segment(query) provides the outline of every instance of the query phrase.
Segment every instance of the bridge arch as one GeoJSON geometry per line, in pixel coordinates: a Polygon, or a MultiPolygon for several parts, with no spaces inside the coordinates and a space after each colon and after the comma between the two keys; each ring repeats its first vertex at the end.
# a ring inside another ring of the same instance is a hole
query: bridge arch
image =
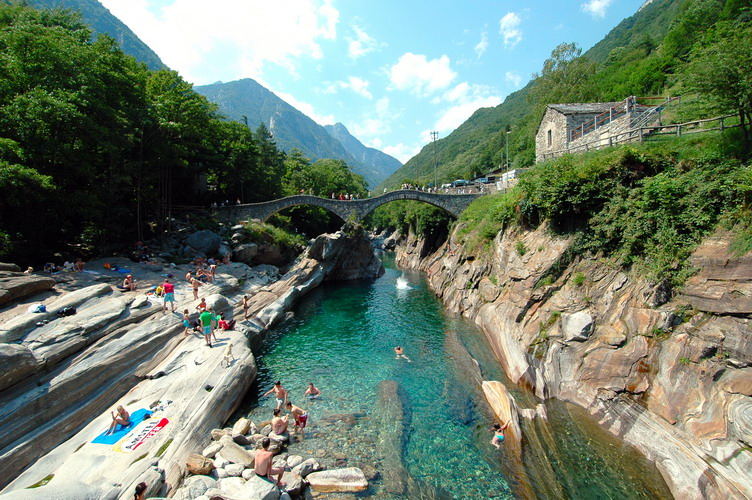
{"type": "Polygon", "coordinates": [[[242,220],[257,219],[264,221],[277,212],[295,206],[308,205],[320,207],[338,216],[345,221],[351,218],[360,221],[367,215],[380,206],[394,201],[405,200],[421,201],[445,210],[456,217],[480,194],[441,194],[410,190],[399,190],[386,193],[377,197],[355,200],[338,200],[309,195],[296,195],[265,202],[219,207],[214,209],[215,215],[224,220],[231,222],[237,222],[242,220]]]}

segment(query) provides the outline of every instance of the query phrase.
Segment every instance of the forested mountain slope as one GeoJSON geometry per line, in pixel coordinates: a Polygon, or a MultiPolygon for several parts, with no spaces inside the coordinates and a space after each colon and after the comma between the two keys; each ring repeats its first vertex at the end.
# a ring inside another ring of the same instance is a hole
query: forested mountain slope
{"type": "Polygon", "coordinates": [[[157,70],[165,67],[157,54],[134,33],[97,0],[29,0],[28,4],[34,7],[52,9],[59,8],[72,10],[80,13],[85,23],[89,25],[95,34],[100,33],[107,34],[117,41],[125,53],[146,64],[149,69],[157,70]]]}
{"type": "Polygon", "coordinates": [[[374,169],[372,164],[354,155],[357,149],[350,147],[351,151],[323,127],[269,90],[250,78],[229,82],[223,82],[195,87],[197,91],[219,106],[220,112],[230,119],[242,122],[246,120],[248,125],[253,128],[263,124],[270,130],[279,146],[288,153],[296,149],[312,160],[330,158],[343,160],[357,173],[364,176],[371,186],[378,184],[391,172],[383,173],[374,169]]]}

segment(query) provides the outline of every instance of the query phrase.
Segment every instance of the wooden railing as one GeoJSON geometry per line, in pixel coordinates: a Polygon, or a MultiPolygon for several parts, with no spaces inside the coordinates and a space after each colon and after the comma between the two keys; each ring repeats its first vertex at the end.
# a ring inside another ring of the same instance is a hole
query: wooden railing
{"type": "Polygon", "coordinates": [[[644,111],[637,118],[644,120],[640,125],[646,124],[647,120],[643,119],[653,114],[660,113],[667,105],[680,100],[680,97],[640,97],[630,96],[622,102],[606,111],[585,122],[578,127],[570,131],[569,137],[569,141],[572,142],[610,123],[615,120],[632,112],[639,107],[644,111]],[[645,101],[658,100],[663,101],[658,104],[644,104],[639,101],[645,101]]]}
{"type": "Polygon", "coordinates": [[[553,152],[547,152],[542,155],[543,160],[550,159],[565,154],[590,151],[629,142],[642,142],[656,136],[665,135],[671,135],[679,137],[692,134],[740,127],[740,123],[728,123],[731,119],[739,117],[735,113],[717,117],[692,121],[678,124],[648,126],[635,128],[609,136],[553,152]],[[715,124],[715,126],[702,127],[706,124],[715,124]]]}

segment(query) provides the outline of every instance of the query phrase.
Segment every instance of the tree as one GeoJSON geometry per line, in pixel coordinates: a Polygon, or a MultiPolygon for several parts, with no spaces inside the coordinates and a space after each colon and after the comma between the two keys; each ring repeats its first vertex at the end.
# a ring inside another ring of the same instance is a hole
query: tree
{"type": "Polygon", "coordinates": [[[581,55],[581,49],[574,43],[562,43],[553,50],[549,59],[544,62],[541,74],[534,76],[538,79],[532,92],[532,101],[540,111],[546,104],[569,102],[586,102],[592,100],[597,96],[592,83],[592,76],[596,73],[597,65],[585,57],[581,55]]]}
{"type": "Polygon", "coordinates": [[[692,50],[690,62],[684,70],[685,85],[688,91],[699,93],[708,103],[710,108],[720,112],[734,112],[738,114],[744,133],[745,141],[748,145],[750,141],[749,123],[752,118],[752,25],[729,22],[721,22],[713,29],[709,30],[704,38],[692,50]]]}

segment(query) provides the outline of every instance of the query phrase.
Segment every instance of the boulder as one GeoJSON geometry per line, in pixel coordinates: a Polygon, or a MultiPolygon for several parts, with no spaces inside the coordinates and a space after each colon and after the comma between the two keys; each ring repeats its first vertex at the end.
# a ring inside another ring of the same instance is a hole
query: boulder
{"type": "Polygon", "coordinates": [[[323,468],[317,460],[313,458],[308,458],[310,459],[305,460],[296,466],[292,468],[292,472],[297,474],[304,478],[305,478],[310,474],[314,472],[321,471],[323,468]]]}
{"type": "Polygon", "coordinates": [[[253,444],[253,442],[246,436],[242,434],[233,434],[232,437],[233,441],[238,444],[242,446],[247,446],[253,444]]]}
{"type": "Polygon", "coordinates": [[[221,449],[223,444],[217,442],[213,442],[202,451],[202,455],[209,458],[214,458],[221,449]]]}
{"type": "Polygon", "coordinates": [[[209,476],[203,475],[197,475],[186,478],[182,489],[185,489],[185,497],[193,499],[205,494],[209,488],[215,488],[217,484],[216,480],[209,476]]]}
{"type": "Polygon", "coordinates": [[[202,455],[194,453],[189,456],[186,462],[186,468],[191,474],[202,475],[206,475],[210,473],[214,467],[214,465],[210,459],[202,455]]]}
{"type": "Polygon", "coordinates": [[[242,435],[248,434],[251,426],[251,421],[246,418],[240,418],[232,427],[232,435],[239,434],[244,434],[242,435]]]}
{"type": "Polygon", "coordinates": [[[4,263],[0,262],[0,271],[5,271],[21,273],[21,269],[18,265],[11,263],[4,263]]]}
{"type": "Polygon", "coordinates": [[[216,255],[222,242],[221,237],[217,234],[208,230],[200,230],[190,235],[186,240],[186,244],[194,250],[205,255],[216,255]]]}
{"type": "Polygon", "coordinates": [[[287,463],[288,467],[293,468],[303,462],[303,457],[298,455],[289,455],[287,459],[287,463]]]}
{"type": "Polygon", "coordinates": [[[272,481],[263,479],[254,474],[243,486],[242,491],[243,496],[239,497],[245,500],[278,500],[280,496],[280,491],[272,481]]]}
{"type": "Polygon", "coordinates": [[[291,495],[295,496],[300,495],[305,487],[305,482],[302,477],[295,473],[290,471],[286,471],[283,475],[282,481],[285,485],[285,490],[291,495]]]}
{"type": "Polygon", "coordinates": [[[0,344],[0,366],[2,366],[2,370],[0,370],[0,391],[1,391],[22,380],[32,373],[36,372],[40,366],[39,362],[28,347],[22,345],[12,344],[0,344]]]}
{"type": "Polygon", "coordinates": [[[277,434],[273,432],[270,432],[268,436],[269,438],[283,443],[287,443],[289,440],[289,433],[277,434]]]}
{"type": "Polygon", "coordinates": [[[53,278],[29,274],[4,271],[0,271],[0,307],[10,302],[51,289],[56,283],[53,278]]]}
{"type": "Polygon", "coordinates": [[[219,452],[217,452],[213,460],[214,466],[217,468],[224,468],[227,464],[231,463],[223,457],[222,456],[219,452]]]}
{"type": "Polygon", "coordinates": [[[220,440],[221,437],[229,433],[223,429],[212,429],[210,433],[211,437],[212,440],[216,441],[220,440]]]}
{"type": "Polygon", "coordinates": [[[225,470],[230,477],[240,477],[245,468],[242,464],[234,464],[232,463],[225,466],[225,470]]]}
{"type": "Polygon", "coordinates": [[[580,311],[572,314],[566,313],[561,314],[561,330],[565,341],[583,341],[587,340],[593,330],[593,317],[586,311],[580,311]]]}
{"type": "Polygon", "coordinates": [[[515,400],[504,385],[498,381],[482,381],[482,389],[487,400],[493,411],[502,425],[509,424],[504,434],[507,440],[513,444],[513,451],[517,453],[521,453],[521,430],[519,425],[518,412],[515,400]]]}
{"type": "MultiPolygon", "coordinates": [[[[214,310],[215,313],[223,313],[232,311],[232,307],[224,296],[219,294],[213,294],[206,297],[207,308],[214,310]]],[[[225,431],[228,434],[232,434],[232,430],[230,429],[225,431]]]]}
{"type": "Polygon", "coordinates": [[[363,472],[359,468],[353,467],[341,469],[335,469],[311,473],[306,478],[313,490],[319,492],[357,492],[366,490],[368,487],[368,483],[363,472]]]}
{"type": "Polygon", "coordinates": [[[220,440],[223,446],[220,452],[223,458],[227,459],[231,463],[241,464],[246,467],[251,467],[254,462],[254,455],[234,442],[230,436],[223,436],[220,440]]]}
{"type": "Polygon", "coordinates": [[[228,474],[227,472],[224,468],[217,468],[212,471],[212,477],[216,477],[217,481],[218,480],[224,479],[230,476],[228,474]]]}
{"type": "Polygon", "coordinates": [[[240,477],[227,477],[217,482],[217,486],[222,492],[230,497],[239,499],[238,500],[246,498],[243,491],[244,487],[246,481],[240,477]]]}
{"type": "Polygon", "coordinates": [[[246,480],[248,480],[253,476],[255,476],[255,471],[252,469],[244,469],[241,474],[241,477],[246,480]]]}
{"type": "Polygon", "coordinates": [[[248,264],[252,264],[259,251],[257,244],[253,243],[248,243],[244,244],[241,244],[235,247],[233,250],[232,258],[234,261],[241,262],[248,264]]]}

